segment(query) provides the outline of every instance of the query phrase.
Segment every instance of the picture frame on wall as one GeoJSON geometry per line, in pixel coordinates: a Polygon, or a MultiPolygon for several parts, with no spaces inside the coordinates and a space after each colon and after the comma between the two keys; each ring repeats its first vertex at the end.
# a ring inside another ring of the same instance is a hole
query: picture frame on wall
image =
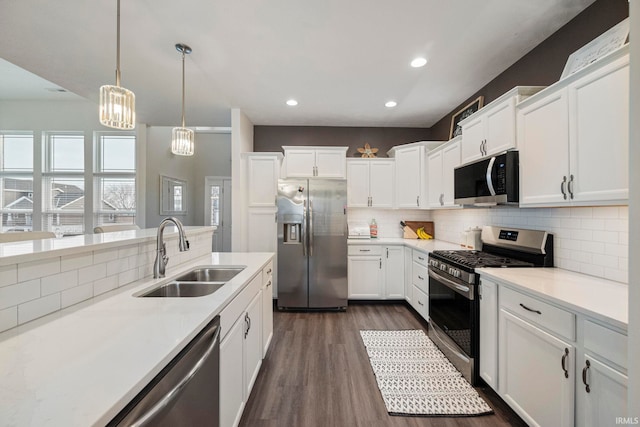
{"type": "Polygon", "coordinates": [[[484,100],[484,96],[480,96],[474,100],[470,103],[464,107],[452,116],[451,123],[450,134],[449,139],[452,139],[462,134],[462,129],[459,122],[470,116],[477,111],[483,107],[484,100]]]}

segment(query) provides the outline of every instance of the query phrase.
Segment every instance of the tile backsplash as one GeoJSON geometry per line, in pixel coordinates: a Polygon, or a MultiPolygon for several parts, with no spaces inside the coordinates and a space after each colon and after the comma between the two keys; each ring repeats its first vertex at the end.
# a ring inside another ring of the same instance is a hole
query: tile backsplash
{"type": "Polygon", "coordinates": [[[602,207],[557,208],[517,208],[511,207],[456,209],[424,211],[414,210],[387,210],[362,208],[358,209],[350,208],[348,212],[348,221],[369,221],[374,217],[378,225],[379,237],[402,237],[402,231],[399,225],[400,220],[434,221],[436,238],[455,243],[459,242],[460,232],[470,227],[489,225],[544,230],[554,235],[554,262],[557,267],[628,284],[628,206],[608,206],[602,207]]]}

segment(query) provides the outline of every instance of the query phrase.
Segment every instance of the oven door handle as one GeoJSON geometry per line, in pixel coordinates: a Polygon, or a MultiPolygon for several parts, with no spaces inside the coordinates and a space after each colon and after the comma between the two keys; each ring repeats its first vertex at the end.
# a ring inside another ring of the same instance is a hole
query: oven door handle
{"type": "Polygon", "coordinates": [[[463,295],[469,299],[474,301],[474,296],[472,291],[471,291],[470,287],[458,284],[451,280],[438,274],[431,269],[429,269],[428,272],[429,277],[442,283],[453,290],[463,295]]]}

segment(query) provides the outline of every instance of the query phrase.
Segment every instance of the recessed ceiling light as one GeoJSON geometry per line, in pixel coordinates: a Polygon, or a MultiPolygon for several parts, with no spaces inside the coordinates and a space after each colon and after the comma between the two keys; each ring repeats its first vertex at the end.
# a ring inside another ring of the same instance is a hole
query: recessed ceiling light
{"type": "Polygon", "coordinates": [[[385,103],[386,108],[387,107],[390,108],[397,106],[397,102],[395,101],[389,101],[385,103]]]}
{"type": "Polygon", "coordinates": [[[294,106],[298,105],[298,102],[294,99],[290,99],[286,101],[286,104],[289,106],[294,106]]]}
{"type": "Polygon", "coordinates": [[[423,66],[426,65],[427,61],[427,59],[422,57],[417,57],[411,61],[411,66],[415,68],[418,68],[423,66]]]}

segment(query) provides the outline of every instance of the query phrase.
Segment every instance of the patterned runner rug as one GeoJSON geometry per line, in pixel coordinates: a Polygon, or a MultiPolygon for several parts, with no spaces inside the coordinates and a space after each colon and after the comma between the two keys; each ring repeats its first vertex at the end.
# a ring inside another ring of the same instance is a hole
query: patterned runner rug
{"type": "Polygon", "coordinates": [[[362,330],[360,333],[368,354],[377,382],[388,412],[392,415],[435,416],[471,416],[489,414],[494,412],[477,392],[463,377],[422,330],[408,330],[386,331],[362,330]]]}

